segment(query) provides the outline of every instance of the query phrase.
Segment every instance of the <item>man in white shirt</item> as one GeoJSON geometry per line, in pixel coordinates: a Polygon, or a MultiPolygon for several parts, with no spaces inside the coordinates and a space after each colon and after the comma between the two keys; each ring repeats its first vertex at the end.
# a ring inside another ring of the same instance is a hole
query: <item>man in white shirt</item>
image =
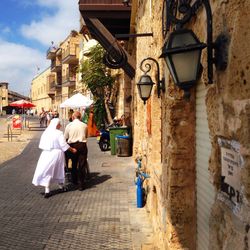
{"type": "Polygon", "coordinates": [[[81,122],[81,114],[79,111],[75,111],[72,116],[73,121],[68,124],[65,129],[64,136],[67,142],[70,146],[76,148],[78,153],[74,154],[67,152],[67,158],[70,158],[72,161],[72,169],[71,173],[72,177],[72,183],[76,185],[78,185],[79,190],[83,190],[84,188],[84,181],[86,177],[87,165],[87,155],[88,151],[87,146],[87,126],[85,123],[81,122]]]}

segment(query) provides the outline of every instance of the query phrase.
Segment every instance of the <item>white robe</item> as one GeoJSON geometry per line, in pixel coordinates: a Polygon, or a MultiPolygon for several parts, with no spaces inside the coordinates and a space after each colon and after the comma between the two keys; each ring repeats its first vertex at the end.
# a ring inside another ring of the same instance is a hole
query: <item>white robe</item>
{"type": "Polygon", "coordinates": [[[43,151],[40,156],[37,165],[32,182],[36,186],[40,185],[41,186],[49,187],[50,183],[64,183],[65,176],[64,169],[65,162],[64,153],[69,147],[69,146],[66,142],[64,137],[63,132],[55,128],[58,123],[59,123],[59,119],[55,118],[51,120],[51,122],[48,128],[44,132],[41,137],[39,146],[43,151]]]}

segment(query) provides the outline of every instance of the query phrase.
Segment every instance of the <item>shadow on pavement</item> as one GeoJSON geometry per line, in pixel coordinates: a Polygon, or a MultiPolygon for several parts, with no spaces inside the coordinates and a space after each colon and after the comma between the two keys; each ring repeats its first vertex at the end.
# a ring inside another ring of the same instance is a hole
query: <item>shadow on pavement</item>
{"type": "Polygon", "coordinates": [[[85,183],[85,189],[92,188],[99,184],[100,184],[108,180],[109,179],[113,178],[112,177],[111,175],[100,175],[100,173],[98,172],[92,172],[94,173],[90,173],[88,177],[86,182],[85,183]]]}
{"type": "MultiPolygon", "coordinates": [[[[93,188],[102,183],[113,177],[110,175],[101,175],[101,177],[99,172],[92,172],[94,173],[90,173],[85,183],[83,191],[87,189],[93,188]]],[[[67,183],[64,189],[59,189],[51,190],[49,196],[50,197],[60,194],[73,191],[78,190],[78,186],[75,185],[71,183],[67,183]]],[[[44,191],[40,194],[44,195],[44,191]]]]}

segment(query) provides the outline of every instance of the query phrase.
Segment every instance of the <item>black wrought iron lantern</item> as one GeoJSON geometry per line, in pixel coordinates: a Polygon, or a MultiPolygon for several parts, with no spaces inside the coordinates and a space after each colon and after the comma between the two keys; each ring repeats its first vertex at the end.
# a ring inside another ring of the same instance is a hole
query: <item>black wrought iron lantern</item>
{"type": "Polygon", "coordinates": [[[140,78],[139,82],[137,84],[139,94],[141,99],[143,100],[144,104],[146,104],[146,102],[149,98],[151,94],[152,88],[155,83],[153,82],[151,78],[147,73],[150,72],[152,67],[150,63],[155,64],[156,68],[156,77],[155,75],[157,90],[158,98],[160,98],[160,93],[162,92],[160,91],[165,92],[165,80],[164,78],[160,79],[160,70],[158,62],[153,58],[152,57],[148,57],[144,59],[143,59],[140,64],[140,68],[144,73],[140,78]]]}
{"type": "Polygon", "coordinates": [[[200,61],[201,55],[201,51],[206,47],[206,43],[201,43],[192,30],[185,29],[181,29],[175,31],[170,34],[169,38],[163,47],[161,57],[165,59],[167,65],[175,84],[180,88],[184,90],[185,96],[189,96],[189,90],[197,81],[200,75],[201,71],[201,65],[200,61]]]}
{"type": "Polygon", "coordinates": [[[186,96],[189,96],[189,89],[196,83],[200,76],[202,67],[200,63],[201,52],[206,46],[207,54],[206,52],[207,64],[206,66],[207,70],[207,84],[213,84],[213,64],[215,64],[217,70],[226,70],[228,59],[228,50],[230,39],[228,32],[223,32],[218,36],[214,42],[213,41],[212,11],[210,4],[210,0],[163,0],[162,17],[162,34],[165,39],[169,31],[174,31],[171,32],[167,41],[162,48],[162,53],[161,57],[165,58],[168,67],[176,85],[185,91],[186,96]],[[207,20],[206,25],[207,38],[206,43],[201,43],[194,33],[190,30],[184,28],[198,12],[201,7],[205,7],[206,16],[207,20]]]}
{"type": "Polygon", "coordinates": [[[155,83],[152,80],[150,76],[145,73],[140,77],[140,78],[139,82],[137,84],[139,95],[142,100],[143,100],[144,104],[146,104],[146,102],[149,98],[151,94],[152,88],[155,83]]]}

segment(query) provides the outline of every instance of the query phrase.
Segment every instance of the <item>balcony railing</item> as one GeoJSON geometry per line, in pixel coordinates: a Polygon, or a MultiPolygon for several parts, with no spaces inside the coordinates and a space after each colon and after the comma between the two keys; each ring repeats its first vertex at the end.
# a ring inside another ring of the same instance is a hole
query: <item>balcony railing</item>
{"type": "Polygon", "coordinates": [[[56,57],[56,52],[58,48],[54,46],[51,46],[47,51],[47,59],[52,59],[56,57]]]}
{"type": "Polygon", "coordinates": [[[51,60],[51,72],[60,72],[62,68],[61,60],[60,60],[57,58],[53,60],[51,60]]]}
{"type": "Polygon", "coordinates": [[[63,76],[62,77],[62,86],[66,87],[70,87],[75,85],[76,83],[76,75],[72,73],[71,74],[67,74],[63,76]]]}
{"type": "Polygon", "coordinates": [[[54,81],[50,83],[49,87],[50,91],[55,91],[55,88],[56,82],[54,81]]]}
{"type": "Polygon", "coordinates": [[[50,84],[50,90],[55,91],[60,88],[61,88],[62,85],[56,81],[52,82],[50,84]]]}
{"type": "Polygon", "coordinates": [[[69,45],[64,51],[63,49],[62,56],[62,63],[67,64],[77,64],[79,60],[78,56],[79,54],[79,45],[77,44],[73,44],[69,45]]]}
{"type": "Polygon", "coordinates": [[[47,93],[51,95],[52,94],[54,94],[54,89],[52,88],[53,84],[55,81],[55,75],[53,74],[51,74],[47,76],[47,93]]]}

